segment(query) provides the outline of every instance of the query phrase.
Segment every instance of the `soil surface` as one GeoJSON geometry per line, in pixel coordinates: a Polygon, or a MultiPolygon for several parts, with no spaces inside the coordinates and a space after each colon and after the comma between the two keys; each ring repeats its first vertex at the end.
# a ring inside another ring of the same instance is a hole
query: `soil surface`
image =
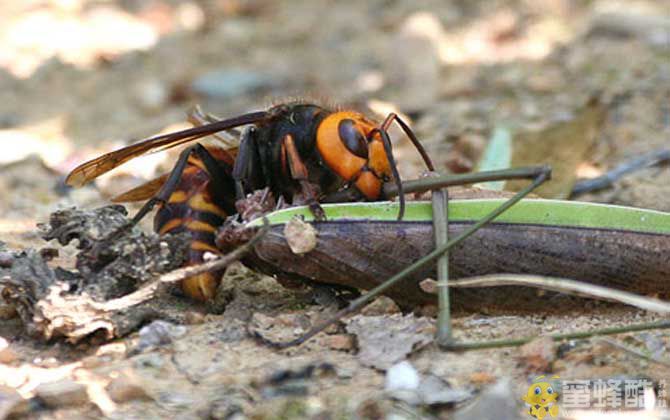
{"type": "MultiPolygon", "coordinates": [[[[219,117],[231,117],[297,97],[356,109],[382,120],[388,112],[399,112],[411,125],[441,172],[475,170],[496,131],[511,133],[513,165],[554,164],[556,187],[541,194],[566,197],[577,178],[594,178],[633,158],[670,147],[670,4],[666,1],[488,0],[349,1],[239,0],[31,0],[0,3],[0,263],[11,252],[57,246],[58,254],[47,264],[74,270],[78,249],[45,242],[36,226],[60,208],[92,209],[108,204],[110,198],[171,169],[179,149],[135,159],[79,190],[64,186],[64,178],[77,164],[153,134],[188,127],[185,114],[194,104],[219,117]]],[[[670,384],[670,332],[656,330],[558,342],[541,339],[523,347],[444,353],[433,341],[435,311],[425,307],[403,315],[392,301],[382,297],[355,316],[298,347],[278,351],[258,338],[290,339],[337,309],[307,289],[285,289],[274,280],[234,263],[224,276],[220,304],[196,304],[167,290],[156,298],[164,317],[113,341],[94,334],[73,344],[57,336],[49,340],[30,335],[16,310],[0,301],[0,418],[78,419],[243,418],[392,418],[531,419],[521,399],[537,375],[560,376],[560,380],[610,381],[651,386],[636,400],[646,419],[669,418],[666,389],[670,384]]],[[[553,307],[542,313],[472,311],[455,313],[454,335],[463,341],[520,337],[626,325],[662,319],[658,314],[585,299],[564,309],[553,307]]],[[[666,163],[637,170],[600,191],[579,195],[578,199],[670,211],[670,166],[666,163]]],[[[394,150],[403,179],[420,176],[423,163],[409,141],[393,129],[394,150]]],[[[587,418],[588,412],[562,412],[563,418],[587,418]]],[[[141,226],[151,231],[151,216],[141,226]]],[[[630,418],[643,418],[629,409],[630,418]]]]}

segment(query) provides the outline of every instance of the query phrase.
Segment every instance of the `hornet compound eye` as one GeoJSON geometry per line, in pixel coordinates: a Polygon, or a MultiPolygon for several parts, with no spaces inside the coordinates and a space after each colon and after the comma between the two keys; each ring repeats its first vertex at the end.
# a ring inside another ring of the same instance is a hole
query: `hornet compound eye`
{"type": "Polygon", "coordinates": [[[368,151],[367,142],[361,132],[356,128],[353,119],[343,119],[338,126],[338,132],[341,139],[348,150],[359,157],[368,159],[368,151]]]}

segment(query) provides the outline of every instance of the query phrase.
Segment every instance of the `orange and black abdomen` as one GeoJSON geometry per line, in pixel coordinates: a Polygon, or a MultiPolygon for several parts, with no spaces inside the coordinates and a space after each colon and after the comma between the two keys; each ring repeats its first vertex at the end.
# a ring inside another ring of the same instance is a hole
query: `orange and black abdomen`
{"type": "MultiPolygon", "coordinates": [[[[230,175],[231,165],[215,153],[215,149],[210,151],[225,170],[226,177],[212,177],[205,169],[201,161],[195,157],[190,157],[178,184],[168,201],[158,209],[154,221],[154,230],[160,234],[188,232],[190,236],[190,248],[186,265],[197,265],[203,262],[205,253],[220,254],[215,244],[216,231],[223,223],[226,217],[234,212],[234,181],[230,175]]],[[[222,272],[210,272],[191,277],[182,281],[182,290],[191,298],[204,301],[214,297],[222,272]]]]}

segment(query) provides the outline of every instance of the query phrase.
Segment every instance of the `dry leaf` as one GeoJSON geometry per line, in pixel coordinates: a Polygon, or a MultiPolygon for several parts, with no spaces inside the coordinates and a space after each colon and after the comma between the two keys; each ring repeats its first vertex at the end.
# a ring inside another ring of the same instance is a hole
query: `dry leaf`
{"type": "Polygon", "coordinates": [[[399,314],[376,316],[367,317],[363,316],[356,316],[347,321],[346,328],[348,332],[356,335],[359,347],[358,359],[362,364],[382,370],[387,369],[396,363],[405,359],[407,355],[433,341],[434,329],[433,321],[426,318],[416,318],[412,313],[405,316],[399,314]]]}

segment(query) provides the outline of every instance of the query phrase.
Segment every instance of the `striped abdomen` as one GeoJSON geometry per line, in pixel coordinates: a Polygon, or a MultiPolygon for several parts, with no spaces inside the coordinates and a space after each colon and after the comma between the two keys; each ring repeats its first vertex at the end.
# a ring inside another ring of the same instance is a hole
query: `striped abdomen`
{"type": "MultiPolygon", "coordinates": [[[[175,190],[170,197],[168,202],[161,206],[157,212],[154,221],[154,228],[159,234],[188,232],[190,236],[190,248],[186,265],[197,265],[203,263],[206,251],[216,255],[221,254],[215,244],[216,231],[223,223],[226,217],[234,211],[234,195],[229,195],[234,189],[232,177],[213,180],[205,170],[200,160],[195,157],[191,157],[175,190]],[[227,192],[229,196],[222,198],[222,191],[227,192]]],[[[185,294],[192,298],[203,301],[213,298],[223,273],[219,271],[197,275],[182,281],[182,288],[185,294]]],[[[231,167],[224,161],[219,161],[226,169],[231,167]]]]}

